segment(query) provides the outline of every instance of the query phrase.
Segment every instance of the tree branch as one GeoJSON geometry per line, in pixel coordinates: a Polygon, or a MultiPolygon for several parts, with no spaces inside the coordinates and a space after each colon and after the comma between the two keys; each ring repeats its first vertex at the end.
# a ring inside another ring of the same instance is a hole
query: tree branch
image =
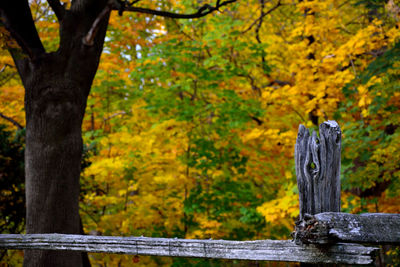
{"type": "Polygon", "coordinates": [[[7,116],[0,112],[0,117],[10,122],[14,125],[20,130],[24,128],[23,126],[13,119],[7,116]]]}
{"type": "Polygon", "coordinates": [[[121,111],[116,113],[110,115],[110,116],[103,118],[104,123],[105,122],[117,116],[121,115],[125,115],[128,113],[124,111],[121,111]]]}
{"type": "MultiPolygon", "coordinates": [[[[198,18],[203,17],[215,11],[219,11],[219,8],[235,2],[238,0],[229,0],[221,2],[220,0],[217,0],[215,7],[208,4],[204,5],[197,10],[197,12],[190,14],[182,14],[165,11],[162,11],[145,8],[139,7],[134,7],[130,6],[124,7],[124,11],[136,12],[159,16],[164,17],[179,19],[187,19],[198,18]]],[[[115,5],[113,5],[113,10],[119,10],[121,13],[121,4],[115,2],[114,1],[115,5]]]]}
{"type": "Polygon", "coordinates": [[[34,59],[39,55],[45,52],[45,50],[42,44],[33,21],[28,1],[26,0],[14,0],[12,1],[0,1],[0,13],[1,21],[6,28],[12,38],[14,38],[22,50],[30,59],[34,59]]]}
{"type": "Polygon", "coordinates": [[[14,67],[12,65],[5,63],[7,64],[3,64],[5,65],[0,69],[0,73],[4,72],[7,66],[8,67],[14,67]]]}
{"type": "Polygon", "coordinates": [[[63,17],[64,19],[65,10],[64,6],[61,4],[59,0],[47,0],[48,3],[54,12],[58,20],[58,21],[62,21],[63,17]]]}
{"type": "Polygon", "coordinates": [[[102,11],[95,20],[92,25],[90,29],[86,35],[82,40],[83,44],[87,45],[88,46],[92,46],[94,43],[94,39],[98,30],[100,23],[111,11],[111,4],[107,4],[102,11]]]}
{"type": "MultiPolygon", "coordinates": [[[[95,20],[92,26],[86,35],[82,40],[84,44],[88,46],[92,46],[94,38],[96,35],[100,22],[109,14],[111,10],[118,10],[119,14],[122,15],[123,11],[127,11],[143,13],[159,16],[171,18],[182,19],[199,18],[218,10],[223,6],[236,2],[238,0],[228,0],[221,2],[218,0],[217,1],[215,6],[213,6],[206,4],[199,8],[197,12],[192,14],[182,14],[163,11],[154,10],[146,8],[138,7],[132,7],[133,3],[134,4],[140,1],[139,0],[135,0],[131,2],[115,0],[109,0],[108,4],[105,7],[95,20]]],[[[58,2],[58,0],[47,0],[53,2],[58,2]]]]}
{"type": "MultiPolygon", "coordinates": [[[[256,25],[261,25],[262,23],[262,19],[266,16],[273,12],[274,11],[283,4],[279,0],[275,6],[274,6],[266,12],[261,11],[261,15],[245,30],[241,33],[245,33],[249,31],[256,25]]],[[[264,4],[262,0],[261,5],[262,3],[262,9],[264,8],[264,4]]]]}
{"type": "MultiPolygon", "coordinates": [[[[18,45],[27,56],[32,59],[35,57],[34,53],[31,48],[21,35],[16,31],[13,29],[9,23],[5,22],[4,25],[9,34],[10,35],[6,35],[6,40],[9,41],[13,39],[15,40],[18,45]]],[[[15,49],[13,46],[8,46],[8,44],[6,45],[9,50],[12,49],[16,50],[15,49]]],[[[4,17],[2,11],[1,17],[4,17]]]]}
{"type": "MultiPolygon", "coordinates": [[[[261,8],[260,16],[258,22],[255,32],[256,34],[256,39],[259,44],[263,43],[262,42],[259,35],[260,30],[262,26],[264,14],[265,3],[264,0],[260,0],[261,8]]],[[[265,60],[264,55],[262,55],[262,61],[264,64],[265,60]]],[[[280,1],[278,1],[278,3],[276,7],[279,5],[280,5],[280,1]]]]}
{"type": "MultiPolygon", "coordinates": [[[[0,87],[1,87],[13,78],[17,73],[18,72],[13,72],[13,73],[6,75],[3,76],[0,80],[0,87]]],[[[4,66],[2,70],[1,72],[5,71],[4,70],[4,66]]]]}

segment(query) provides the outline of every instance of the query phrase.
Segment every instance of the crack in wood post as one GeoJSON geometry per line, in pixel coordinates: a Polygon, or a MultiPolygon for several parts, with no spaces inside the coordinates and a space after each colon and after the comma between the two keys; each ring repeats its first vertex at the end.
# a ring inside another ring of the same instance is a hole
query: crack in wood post
{"type": "MultiPolygon", "coordinates": [[[[299,192],[300,212],[300,221],[304,219],[307,213],[312,215],[323,212],[340,212],[340,163],[341,141],[341,131],[339,125],[334,121],[326,121],[319,126],[319,138],[315,130],[310,134],[308,129],[304,126],[300,124],[295,147],[295,155],[296,173],[299,192]]],[[[300,239],[295,234],[295,239],[296,243],[301,243],[300,239]]]]}

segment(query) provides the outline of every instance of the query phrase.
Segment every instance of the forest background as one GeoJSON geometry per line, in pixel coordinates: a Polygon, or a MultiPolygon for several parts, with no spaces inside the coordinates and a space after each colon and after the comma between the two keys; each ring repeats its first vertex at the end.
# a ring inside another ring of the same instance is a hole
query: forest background
{"type": "MultiPolygon", "coordinates": [[[[351,213],[370,212],[400,213],[399,197],[400,193],[400,82],[400,46],[399,39],[400,1],[333,1],[252,0],[239,1],[203,18],[192,20],[178,20],[136,13],[112,13],[104,50],[88,102],[83,126],[85,147],[82,164],[80,210],[85,233],[102,235],[229,239],[240,240],[263,239],[288,239],[298,212],[298,198],[293,159],[294,146],[299,123],[313,129],[326,120],[335,119],[342,128],[342,211],[351,213]]],[[[24,106],[24,90],[3,39],[0,54],[0,115],[2,119],[0,137],[0,229],[1,233],[21,233],[24,228],[24,184],[23,152],[25,119],[24,106]]],[[[205,260],[90,254],[93,266],[165,265],[184,266],[195,264],[217,266],[225,262],[205,260]]],[[[56,50],[59,39],[56,18],[44,1],[31,1],[34,18],[46,50],[56,50]]],[[[198,1],[140,1],[135,5],[183,13],[193,12],[200,5],[198,1]]],[[[8,251],[1,254],[2,261],[17,266],[22,262],[22,251],[8,251]]],[[[385,260],[394,265],[399,262],[399,249],[384,248],[385,260]]],[[[0,26],[0,35],[6,33],[0,26]]]]}

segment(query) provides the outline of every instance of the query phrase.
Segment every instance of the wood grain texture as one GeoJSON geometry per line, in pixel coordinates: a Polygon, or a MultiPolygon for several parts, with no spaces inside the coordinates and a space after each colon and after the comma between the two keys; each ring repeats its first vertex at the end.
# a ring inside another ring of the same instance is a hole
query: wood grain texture
{"type": "Polygon", "coordinates": [[[302,243],[306,243],[323,244],[339,242],[361,243],[384,244],[391,244],[400,245],[400,214],[369,213],[361,214],[352,214],[333,212],[327,212],[314,215],[305,215],[303,219],[296,228],[296,237],[300,239],[302,243]]]}
{"type": "Polygon", "coordinates": [[[303,219],[305,214],[313,214],[330,211],[335,212],[340,212],[340,167],[341,137],[341,131],[339,125],[334,121],[328,121],[321,124],[319,128],[320,137],[318,138],[317,134],[314,130],[311,135],[305,126],[300,125],[295,147],[295,160],[297,181],[299,190],[300,210],[300,219],[303,219]]]}
{"type": "Polygon", "coordinates": [[[326,246],[318,246],[314,245],[300,246],[289,240],[232,241],[222,240],[201,240],[181,239],[134,237],[121,237],[99,236],[54,234],[29,234],[25,235],[0,235],[0,248],[5,249],[31,249],[54,250],[111,253],[116,253],[138,255],[211,258],[226,259],[252,260],[273,261],[283,261],[319,263],[369,264],[373,262],[373,255],[376,249],[354,244],[338,244],[326,246]]]}

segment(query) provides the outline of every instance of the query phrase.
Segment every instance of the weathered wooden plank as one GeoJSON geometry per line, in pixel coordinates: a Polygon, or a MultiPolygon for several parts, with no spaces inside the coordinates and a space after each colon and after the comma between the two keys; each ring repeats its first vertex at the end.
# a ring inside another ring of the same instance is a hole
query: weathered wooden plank
{"type": "MultiPolygon", "coordinates": [[[[319,138],[314,130],[310,136],[308,129],[300,124],[295,147],[295,160],[297,181],[299,192],[299,199],[300,221],[304,218],[305,214],[314,214],[322,212],[333,211],[333,212],[340,211],[340,173],[341,131],[339,125],[334,121],[327,121],[319,125],[319,138]]],[[[296,231],[294,237],[295,243],[301,244],[296,231]]],[[[302,263],[301,267],[310,265],[302,263]]],[[[321,265],[313,265],[317,267],[321,265]]]]}
{"type": "Polygon", "coordinates": [[[297,223],[295,237],[303,243],[324,244],[338,242],[363,243],[384,244],[395,244],[400,245],[400,214],[369,213],[361,214],[353,214],[334,212],[327,212],[310,216],[312,215],[305,215],[302,221],[297,223]]]}
{"type": "Polygon", "coordinates": [[[255,260],[272,261],[284,261],[318,263],[369,264],[373,262],[374,252],[377,249],[354,244],[337,244],[325,246],[318,246],[314,245],[300,246],[289,240],[232,241],[222,240],[202,240],[180,239],[133,237],[122,237],[100,236],[53,234],[29,234],[27,235],[0,235],[0,248],[7,249],[32,249],[69,250],[87,252],[116,253],[140,255],[213,258],[224,259],[255,260]]]}
{"type": "Polygon", "coordinates": [[[295,157],[296,173],[299,192],[300,208],[300,219],[303,219],[304,214],[314,214],[329,211],[336,212],[340,212],[340,171],[341,131],[339,125],[334,121],[326,121],[320,125],[319,130],[320,138],[314,130],[310,136],[308,128],[300,124],[295,147],[295,157]]]}

